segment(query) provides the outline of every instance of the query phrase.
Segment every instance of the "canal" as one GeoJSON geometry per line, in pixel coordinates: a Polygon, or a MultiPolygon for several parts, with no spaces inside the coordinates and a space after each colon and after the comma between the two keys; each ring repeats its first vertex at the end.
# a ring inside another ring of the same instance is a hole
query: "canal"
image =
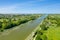
{"type": "Polygon", "coordinates": [[[12,31],[5,32],[1,35],[0,36],[0,40],[24,40],[28,37],[29,33],[30,35],[31,33],[41,22],[41,21],[45,20],[43,19],[47,17],[46,13],[45,15],[44,15],[37,19],[26,23],[19,26],[13,29],[10,30],[12,31]]]}

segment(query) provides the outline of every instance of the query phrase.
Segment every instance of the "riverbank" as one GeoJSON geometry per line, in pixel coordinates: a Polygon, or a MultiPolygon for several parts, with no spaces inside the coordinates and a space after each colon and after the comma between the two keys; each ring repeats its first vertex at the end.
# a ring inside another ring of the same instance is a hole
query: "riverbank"
{"type": "Polygon", "coordinates": [[[5,30],[2,32],[0,32],[0,36],[5,35],[7,35],[15,30],[19,29],[19,28],[23,26],[21,25],[23,25],[32,21],[34,21],[32,20],[30,21],[29,21],[25,23],[18,26],[14,27],[10,29],[5,30]]]}
{"type": "Polygon", "coordinates": [[[40,26],[45,18],[46,17],[49,15],[45,15],[45,17],[43,17],[43,20],[41,19],[39,24],[37,26],[32,32],[30,35],[29,33],[29,36],[24,40],[35,40],[36,35],[35,34],[38,29],[41,30],[39,26],[40,26]],[[34,36],[35,36],[35,37],[34,38],[34,36]]]}

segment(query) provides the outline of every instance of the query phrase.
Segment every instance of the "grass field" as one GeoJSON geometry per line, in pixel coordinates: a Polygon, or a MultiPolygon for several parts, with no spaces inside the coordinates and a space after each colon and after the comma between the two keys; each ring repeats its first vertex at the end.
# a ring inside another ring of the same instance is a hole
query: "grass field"
{"type": "Polygon", "coordinates": [[[45,18],[45,19],[40,26],[41,30],[37,29],[39,30],[37,31],[36,32],[35,36],[36,34],[35,40],[60,40],[60,14],[49,14],[47,18],[45,18]]]}

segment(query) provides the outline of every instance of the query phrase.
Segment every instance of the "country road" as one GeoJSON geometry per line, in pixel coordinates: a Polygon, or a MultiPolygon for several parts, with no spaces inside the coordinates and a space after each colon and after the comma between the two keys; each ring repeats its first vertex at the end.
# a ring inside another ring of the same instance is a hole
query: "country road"
{"type": "Polygon", "coordinates": [[[41,22],[42,20],[43,22],[44,18],[45,18],[49,15],[44,14],[46,15],[44,15],[37,19],[33,21],[28,22],[15,28],[10,31],[6,32],[5,32],[1,35],[0,36],[0,40],[24,40],[28,37],[29,33],[30,35],[31,33],[41,22]]]}

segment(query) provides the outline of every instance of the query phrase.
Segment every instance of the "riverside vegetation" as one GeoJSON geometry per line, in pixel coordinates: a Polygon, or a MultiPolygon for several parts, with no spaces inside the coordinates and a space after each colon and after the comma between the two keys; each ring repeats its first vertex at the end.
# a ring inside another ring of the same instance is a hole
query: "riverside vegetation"
{"type": "Polygon", "coordinates": [[[40,18],[40,14],[15,14],[17,15],[13,14],[0,14],[0,32],[3,32],[4,30],[12,28],[24,23],[28,22],[29,21],[37,19],[39,16],[40,18]]]}
{"type": "Polygon", "coordinates": [[[36,40],[60,40],[60,14],[49,14],[47,18],[45,18],[41,25],[40,24],[40,28],[36,31],[34,38],[36,40]]]}

